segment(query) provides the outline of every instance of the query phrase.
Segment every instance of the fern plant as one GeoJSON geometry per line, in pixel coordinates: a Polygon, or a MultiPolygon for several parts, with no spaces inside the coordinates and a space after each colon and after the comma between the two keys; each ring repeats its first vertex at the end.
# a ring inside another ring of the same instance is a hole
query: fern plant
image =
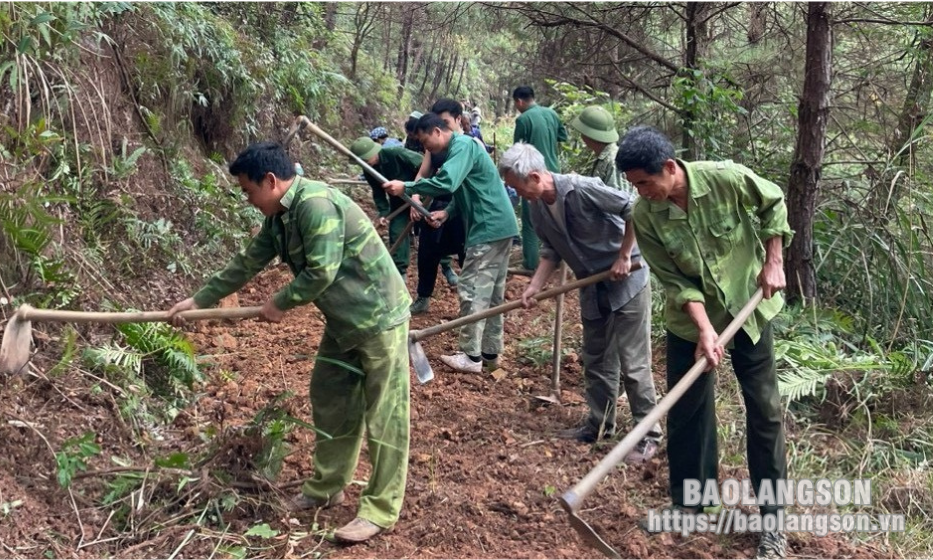
{"type": "Polygon", "coordinates": [[[155,381],[157,386],[153,388],[159,393],[168,390],[177,395],[182,394],[185,389],[191,389],[195,383],[203,379],[195,357],[193,346],[185,337],[166,323],[131,323],[118,325],[117,329],[122,333],[128,345],[144,357],[150,359],[155,367],[144,373],[148,382],[155,381]]]}
{"type": "Polygon", "coordinates": [[[778,366],[779,391],[792,402],[811,396],[822,397],[825,393],[826,385],[834,375],[845,372],[862,372],[867,373],[888,372],[892,365],[877,345],[871,345],[869,350],[862,349],[848,339],[854,337],[855,319],[849,315],[833,309],[824,309],[792,307],[784,310],[773,322],[777,334],[775,342],[775,356],[778,366]]]}

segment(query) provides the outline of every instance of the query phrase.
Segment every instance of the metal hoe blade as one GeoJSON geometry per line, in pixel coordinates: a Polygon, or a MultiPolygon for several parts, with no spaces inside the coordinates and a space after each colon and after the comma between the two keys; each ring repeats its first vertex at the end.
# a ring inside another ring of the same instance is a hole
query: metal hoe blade
{"type": "Polygon", "coordinates": [[[571,526],[573,527],[586,543],[603,553],[607,558],[614,559],[622,558],[616,550],[600,537],[592,527],[572,511],[568,511],[568,519],[571,526]]]}
{"type": "Polygon", "coordinates": [[[5,328],[0,346],[0,372],[12,374],[17,373],[25,367],[30,358],[31,336],[32,331],[31,321],[22,319],[18,312],[11,317],[5,328]]]}
{"type": "Polygon", "coordinates": [[[434,377],[434,373],[429,361],[420,343],[409,338],[409,354],[411,364],[415,371],[419,383],[424,384],[430,382],[434,377]]]}

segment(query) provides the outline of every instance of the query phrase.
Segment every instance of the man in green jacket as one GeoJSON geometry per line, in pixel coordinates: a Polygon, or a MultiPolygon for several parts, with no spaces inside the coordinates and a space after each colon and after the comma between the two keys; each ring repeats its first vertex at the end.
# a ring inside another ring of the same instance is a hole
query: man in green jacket
{"type": "MultiPolygon", "coordinates": [[[[350,145],[350,150],[389,180],[397,180],[410,181],[415,179],[422,161],[422,155],[401,146],[385,147],[368,137],[360,137],[350,145]]],[[[371,187],[373,199],[378,213],[378,222],[380,226],[389,225],[389,244],[392,245],[406,229],[409,222],[407,212],[403,212],[394,217],[390,223],[386,224],[386,217],[398,208],[406,204],[400,197],[386,195],[381,182],[364,170],[364,176],[371,187]]],[[[407,237],[402,241],[392,257],[395,264],[401,275],[405,278],[410,261],[410,242],[407,237]]]]}
{"type": "MultiPolygon", "coordinates": [[[[548,107],[541,106],[536,103],[533,89],[529,86],[520,86],[513,91],[513,99],[516,109],[521,113],[516,121],[513,139],[513,143],[525,142],[534,146],[544,157],[548,171],[559,174],[560,168],[557,152],[558,143],[567,141],[567,133],[556,112],[548,107]]],[[[528,200],[522,198],[521,203],[522,226],[521,230],[523,261],[523,267],[527,270],[535,270],[539,262],[539,241],[531,222],[528,200]]]]}
{"type": "Polygon", "coordinates": [[[309,386],[313,420],[318,434],[314,451],[314,474],[288,506],[295,510],[328,507],[344,501],[344,488],[353,480],[365,427],[372,473],[362,493],[357,517],[334,534],[340,542],[363,542],[395,524],[404,498],[409,452],[409,365],[407,342],[410,298],[404,283],[368,217],[351,199],[324,183],[295,176],[293,163],[280,145],[268,141],[248,146],[230,166],[249,202],[266,217],[258,234],[193,296],[174,305],[170,313],[212,306],[225,296],[237,291],[277,256],[293,271],[294,279],[263,304],[260,319],[278,323],[289,309],[313,302],[324,315],[326,324],[309,386]]]}
{"type": "MultiPolygon", "coordinates": [[[[453,133],[446,122],[433,112],[420,118],[417,128],[421,142],[431,154],[447,153],[446,159],[433,177],[410,182],[390,181],[384,186],[390,194],[398,194],[440,196],[453,193],[453,199],[446,208],[432,213],[432,217],[441,224],[453,215],[461,215],[466,229],[465,256],[457,289],[460,300],[460,316],[470,315],[503,303],[511,241],[518,231],[514,213],[495,165],[483,148],[469,136],[453,133]]],[[[442,356],[441,360],[456,371],[478,374],[482,369],[493,370],[498,367],[498,357],[503,347],[503,317],[497,316],[461,327],[459,341],[460,353],[442,356]]]]}
{"type": "Polygon", "coordinates": [[[618,150],[617,144],[619,137],[612,114],[600,106],[594,105],[585,108],[570,124],[571,128],[580,131],[583,142],[595,155],[596,159],[588,175],[601,179],[604,184],[612,188],[623,191],[630,195],[636,195],[634,187],[620,175],[615,164],[615,160],[618,150]]]}
{"type": "MultiPolygon", "coordinates": [[[[749,470],[756,493],[765,480],[773,486],[787,475],[783,413],[778,390],[771,322],[784,305],[780,290],[784,289],[783,248],[789,246],[793,233],[787,221],[787,210],[781,188],[743,166],[727,161],[684,162],[675,158],[673,145],[661,132],[649,127],[635,127],[620,141],[616,164],[642,196],[633,209],[636,238],[642,254],[666,291],[667,381],[670,390],[702,355],[706,357],[712,369],[719,364],[726,350],[716,340],[760,285],[765,299],[735,337],[729,353],[744,399],[747,418],[747,449],[749,470]]],[[[674,507],[696,513],[699,507],[718,508],[718,503],[684,504],[684,480],[718,481],[717,426],[715,412],[715,374],[711,372],[699,378],[668,413],[668,456],[670,463],[670,491],[674,507]]],[[[784,558],[786,553],[786,536],[781,532],[763,531],[758,548],[758,558],[784,558]]],[[[772,503],[759,505],[762,514],[776,515],[782,505],[772,503]]]]}

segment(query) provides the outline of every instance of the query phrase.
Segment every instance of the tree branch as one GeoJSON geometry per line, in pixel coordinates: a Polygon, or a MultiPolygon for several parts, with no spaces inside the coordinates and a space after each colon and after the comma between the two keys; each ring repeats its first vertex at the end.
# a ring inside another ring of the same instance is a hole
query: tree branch
{"type": "Polygon", "coordinates": [[[853,23],[871,23],[885,25],[916,26],[922,26],[926,27],[933,26],[933,21],[900,21],[888,19],[860,18],[849,18],[832,21],[831,25],[837,25],[853,23]]]}

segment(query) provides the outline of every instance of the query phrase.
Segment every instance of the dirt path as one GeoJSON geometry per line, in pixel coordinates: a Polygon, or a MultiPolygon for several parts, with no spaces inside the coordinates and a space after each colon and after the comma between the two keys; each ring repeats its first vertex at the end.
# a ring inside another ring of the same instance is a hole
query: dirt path
{"type": "MultiPolygon", "coordinates": [[[[327,543],[302,543],[293,550],[298,555],[311,545],[333,558],[393,557],[444,558],[530,557],[543,558],[599,557],[598,553],[582,545],[556,501],[558,496],[594,466],[607,450],[553,438],[554,433],[577,422],[586,412],[580,393],[580,363],[571,353],[564,368],[564,406],[537,405],[533,396],[548,393],[547,369],[521,364],[519,342],[550,333],[553,304],[547,301],[534,312],[515,312],[507,318],[508,348],[501,363],[506,377],[456,374],[433,358],[436,379],[420,387],[412,376],[412,431],[411,464],[405,507],[395,530],[364,545],[343,548],[327,543]]],[[[292,311],[282,325],[246,324],[234,327],[211,327],[194,338],[203,349],[215,348],[227,336],[235,340],[235,351],[217,357],[219,366],[237,374],[238,381],[214,386],[198,406],[203,409],[225,408],[230,422],[245,424],[272,395],[287,389],[296,392],[295,401],[303,418],[310,418],[306,389],[322,325],[318,311],[311,306],[292,311]]],[[[588,500],[583,516],[626,557],[754,557],[755,536],[691,537],[647,536],[634,527],[646,508],[666,505],[666,460],[662,455],[643,467],[622,467],[588,500]]],[[[813,557],[874,557],[878,551],[854,548],[836,537],[811,539],[791,537],[794,555],[813,557]]],[[[440,278],[430,314],[414,317],[412,328],[425,327],[457,317],[457,298],[440,278]]],[[[360,486],[352,486],[346,504],[322,513],[297,515],[302,526],[316,521],[322,529],[337,527],[353,518],[360,486]]],[[[309,455],[313,448],[313,435],[303,430],[283,471],[283,480],[298,479],[310,473],[309,455]]],[[[262,276],[244,291],[241,305],[259,304],[289,277],[286,272],[278,269],[262,276]]],[[[455,333],[446,333],[423,343],[430,358],[456,350],[455,333]]],[[[575,293],[566,299],[567,337],[579,336],[578,303],[575,293]]],[[[510,276],[507,299],[517,298],[528,279],[510,276]]],[[[365,480],[369,467],[363,459],[356,479],[365,480]]]]}
{"type": "MultiPolygon", "coordinates": [[[[239,535],[258,524],[267,523],[279,536],[239,550],[244,554],[269,557],[526,558],[600,557],[583,544],[567,523],[556,498],[593,467],[608,450],[553,438],[554,432],[577,423],[586,413],[581,395],[581,366],[575,353],[582,333],[576,293],[565,300],[563,406],[541,405],[532,397],[547,394],[553,302],[542,302],[535,311],[510,313],[505,324],[507,348],[502,358],[503,376],[454,374],[436,356],[456,350],[455,331],[423,341],[437,378],[421,387],[412,376],[412,444],[407,494],[401,518],[394,530],[364,545],[341,547],[324,540],[323,534],[353,519],[362,483],[350,485],[346,504],[323,512],[291,516],[268,500],[275,496],[241,491],[234,506],[198,530],[192,503],[203,503],[202,487],[219,493],[230,489],[203,473],[201,484],[181,492],[177,477],[147,487],[147,494],[175,504],[173,512],[160,505],[156,512],[138,503],[118,531],[110,519],[115,507],[100,505],[114,478],[105,474],[118,456],[149,474],[154,459],[178,451],[195,455],[205,450],[206,432],[247,425],[263,407],[285,390],[295,393],[285,404],[294,416],[309,421],[308,383],[323,325],[320,314],[312,305],[294,310],[278,326],[251,321],[191,326],[190,336],[199,354],[210,355],[209,380],[199,391],[203,396],[179,415],[172,427],[147,432],[146,441],[138,441],[110,393],[91,386],[99,378],[74,367],[67,377],[45,376],[59,358],[41,348],[33,366],[39,374],[0,381],[0,439],[5,443],[0,465],[0,533],[3,557],[166,557],[180,551],[179,557],[225,556],[220,544],[231,547],[246,543],[239,535]],[[73,498],[55,483],[55,452],[44,434],[55,443],[88,430],[96,434],[103,453],[92,460],[92,474],[73,487],[73,498]]],[[[755,536],[647,536],[635,527],[647,508],[666,506],[666,458],[663,452],[644,467],[620,467],[586,503],[582,514],[624,557],[735,558],[754,556],[755,536]]],[[[819,538],[801,534],[790,536],[793,554],[799,557],[886,557],[884,552],[865,546],[854,548],[842,534],[819,538]]],[[[287,437],[291,447],[277,484],[293,484],[311,474],[312,430],[297,428],[287,437]]],[[[240,292],[239,305],[259,305],[291,278],[281,266],[262,273],[240,292]]],[[[423,328],[458,316],[457,296],[440,278],[430,314],[414,317],[411,328],[423,328]]],[[[510,276],[507,299],[518,298],[528,279],[510,276]]],[[[370,469],[364,455],[355,480],[364,481],[370,469]]],[[[619,426],[632,427],[627,405],[622,405],[619,426]]],[[[656,364],[656,383],[663,388],[662,366],[656,364]]],[[[746,477],[747,472],[724,471],[721,476],[746,477]]],[[[408,286],[415,292],[413,268],[408,286]]]]}

